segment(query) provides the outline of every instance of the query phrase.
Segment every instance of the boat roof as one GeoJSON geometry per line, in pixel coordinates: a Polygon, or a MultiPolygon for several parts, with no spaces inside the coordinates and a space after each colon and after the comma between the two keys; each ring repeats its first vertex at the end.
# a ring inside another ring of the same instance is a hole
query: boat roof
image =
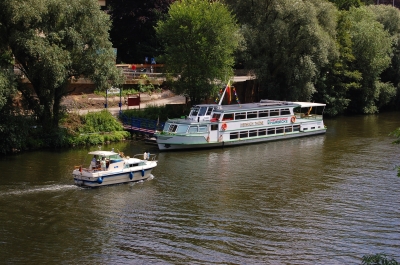
{"type": "Polygon", "coordinates": [[[194,107],[211,107],[209,106],[215,107],[215,110],[226,111],[248,110],[264,108],[288,107],[314,107],[325,106],[327,105],[322,103],[306,102],[293,102],[289,101],[267,100],[261,100],[260,102],[240,104],[223,105],[213,104],[201,104],[193,106],[194,107]]]}
{"type": "Polygon", "coordinates": [[[318,107],[323,106],[323,107],[327,105],[322,103],[306,102],[294,102],[292,103],[299,104],[301,108],[306,107],[318,107]]]}
{"type": "Polygon", "coordinates": [[[118,153],[112,151],[108,151],[96,150],[97,151],[92,151],[88,153],[91,155],[105,156],[105,157],[113,155],[118,155],[118,153]]]}

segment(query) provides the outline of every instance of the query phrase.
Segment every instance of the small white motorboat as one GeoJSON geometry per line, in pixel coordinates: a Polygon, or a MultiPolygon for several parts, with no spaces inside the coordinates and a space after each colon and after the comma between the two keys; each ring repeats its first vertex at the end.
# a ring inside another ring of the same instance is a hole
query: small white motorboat
{"type": "Polygon", "coordinates": [[[122,152],[106,151],[98,150],[87,153],[92,157],[92,160],[87,168],[82,166],[76,166],[72,173],[76,185],[84,187],[94,187],[140,181],[149,178],[153,169],[157,166],[156,155],[147,153],[134,155],[133,157],[125,156],[122,152]]]}

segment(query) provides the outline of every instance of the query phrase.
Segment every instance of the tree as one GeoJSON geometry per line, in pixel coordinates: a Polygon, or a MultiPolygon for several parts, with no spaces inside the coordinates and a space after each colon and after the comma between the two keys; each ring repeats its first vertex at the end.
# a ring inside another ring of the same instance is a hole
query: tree
{"type": "Polygon", "coordinates": [[[142,63],[147,56],[158,56],[161,48],[157,41],[154,27],[155,27],[158,20],[164,17],[167,12],[170,5],[175,0],[157,0],[133,1],[107,0],[108,9],[113,23],[110,33],[112,43],[118,51],[117,62],[134,63],[142,63]]]}
{"type": "Polygon", "coordinates": [[[397,8],[387,5],[372,5],[368,7],[375,15],[377,21],[383,24],[385,30],[389,33],[393,40],[392,44],[393,44],[392,48],[393,50],[391,62],[390,66],[382,72],[381,77],[382,82],[392,84],[394,88],[390,91],[392,92],[390,95],[384,94],[386,98],[390,98],[387,100],[380,100],[379,104],[382,108],[390,99],[390,107],[394,109],[400,109],[400,12],[397,8]],[[393,89],[397,87],[396,97],[393,96],[393,89]]]}
{"type": "Polygon", "coordinates": [[[355,88],[349,90],[349,97],[351,100],[348,108],[349,112],[370,114],[378,112],[380,104],[387,103],[390,98],[395,94],[395,88],[389,83],[382,83],[380,80],[380,75],[385,69],[389,67],[391,61],[392,47],[393,40],[389,33],[384,28],[382,24],[377,21],[373,12],[367,7],[361,7],[359,8],[350,8],[346,15],[351,24],[349,31],[351,36],[353,53],[355,57],[354,66],[362,74],[361,87],[355,88]]]}
{"type": "Polygon", "coordinates": [[[332,59],[327,66],[322,68],[321,73],[316,85],[317,93],[312,97],[318,102],[323,102],[327,104],[325,111],[326,114],[333,116],[344,113],[350,103],[349,92],[350,89],[357,89],[361,88],[362,73],[354,67],[355,56],[353,54],[351,37],[349,32],[351,24],[344,12],[338,12],[338,21],[336,41],[339,53],[338,57],[332,59]]]}
{"type": "Polygon", "coordinates": [[[10,96],[14,94],[15,90],[15,86],[13,69],[12,60],[12,56],[10,51],[3,48],[2,50],[0,47],[0,114],[2,109],[10,99],[10,96]]]}
{"type": "Polygon", "coordinates": [[[113,82],[118,83],[121,79],[121,74],[115,66],[115,55],[110,42],[108,33],[110,26],[109,16],[101,11],[96,0],[72,0],[68,1],[58,0],[0,0],[0,32],[6,32],[1,41],[3,46],[8,46],[17,61],[20,69],[31,83],[31,87],[19,82],[18,89],[38,118],[39,123],[43,126],[44,132],[50,132],[58,127],[60,116],[60,104],[62,97],[68,93],[67,85],[75,79],[84,76],[94,81],[98,89],[108,88],[113,82]]]}
{"type": "Polygon", "coordinates": [[[252,1],[228,1],[229,3],[234,2],[231,6],[235,11],[243,24],[242,29],[244,33],[246,42],[246,66],[254,70],[261,84],[261,97],[285,100],[310,100],[312,95],[316,92],[314,84],[322,67],[328,63],[330,59],[337,56],[335,41],[336,27],[336,14],[337,10],[333,4],[324,1],[310,0],[301,1],[285,0],[256,0],[252,1]]]}
{"type": "Polygon", "coordinates": [[[234,17],[223,4],[217,1],[212,2],[205,0],[183,0],[172,3],[166,21],[159,21],[156,29],[157,35],[163,42],[165,46],[165,52],[164,56],[167,69],[169,73],[179,74],[177,80],[173,83],[173,87],[177,93],[185,95],[190,98],[192,104],[196,104],[209,97],[215,92],[216,88],[215,81],[219,80],[223,82],[227,82],[233,74],[233,69],[234,59],[233,54],[238,45],[240,37],[238,34],[238,27],[234,17]]]}
{"type": "Polygon", "coordinates": [[[343,10],[349,10],[351,6],[352,7],[360,7],[362,5],[362,1],[358,0],[328,0],[333,3],[337,6],[338,9],[343,10]]]}

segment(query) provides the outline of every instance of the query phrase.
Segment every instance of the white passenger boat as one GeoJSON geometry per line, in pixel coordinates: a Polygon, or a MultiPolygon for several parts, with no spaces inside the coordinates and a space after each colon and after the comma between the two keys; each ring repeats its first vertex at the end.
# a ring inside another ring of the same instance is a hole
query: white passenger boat
{"type": "Polygon", "coordinates": [[[326,127],[323,121],[323,112],[326,104],[307,102],[294,102],[270,100],[262,100],[258,103],[237,104],[227,105],[220,105],[222,98],[219,104],[204,104],[193,106],[188,117],[177,119],[169,119],[161,132],[156,132],[154,136],[156,137],[158,146],[160,150],[171,150],[204,148],[229,146],[256,143],[268,141],[285,139],[322,134],[326,132],[326,127]]]}
{"type": "Polygon", "coordinates": [[[157,166],[156,155],[150,154],[149,153],[134,155],[134,157],[124,156],[123,152],[105,151],[100,150],[96,151],[88,152],[92,160],[88,166],[89,167],[76,166],[72,173],[76,186],[93,187],[139,181],[149,178],[153,169],[157,166]]]}

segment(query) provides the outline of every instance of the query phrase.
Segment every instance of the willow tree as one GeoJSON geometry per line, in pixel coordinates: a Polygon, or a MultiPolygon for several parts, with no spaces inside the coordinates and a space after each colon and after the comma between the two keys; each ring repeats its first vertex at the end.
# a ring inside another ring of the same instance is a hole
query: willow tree
{"type": "Polygon", "coordinates": [[[386,104],[390,105],[391,108],[399,110],[400,108],[400,9],[387,5],[372,5],[367,7],[375,14],[377,21],[383,25],[385,30],[389,33],[393,41],[392,46],[393,51],[390,65],[387,69],[382,72],[381,76],[381,82],[386,83],[389,90],[385,90],[381,91],[379,98],[378,106],[381,107],[386,105],[386,104]],[[388,104],[388,100],[391,102],[388,104]],[[394,91],[397,89],[397,92],[394,91]]]}
{"type": "Polygon", "coordinates": [[[0,0],[0,32],[5,32],[0,41],[11,50],[22,72],[30,82],[31,87],[20,82],[18,88],[29,105],[36,115],[39,122],[47,132],[58,127],[60,116],[60,104],[62,97],[68,93],[66,86],[76,78],[87,77],[94,81],[98,89],[105,89],[114,82],[118,82],[121,76],[115,65],[115,55],[109,37],[110,22],[108,15],[101,11],[97,0],[71,0],[67,1],[61,0],[0,0]]]}
{"type": "Polygon", "coordinates": [[[329,58],[335,57],[337,53],[335,44],[336,24],[336,14],[337,10],[333,4],[326,1],[312,0],[271,0],[235,1],[227,0],[232,6],[240,18],[247,46],[247,67],[254,69],[263,89],[261,97],[288,100],[310,100],[312,95],[316,91],[314,85],[321,68],[329,62],[329,58]]]}
{"type": "Polygon", "coordinates": [[[216,89],[216,81],[226,82],[233,76],[234,52],[238,45],[240,38],[238,34],[238,27],[235,19],[227,7],[218,1],[196,0],[184,0],[174,2],[170,7],[166,21],[159,21],[156,28],[157,35],[163,44],[165,49],[164,57],[166,65],[167,72],[178,75],[172,85],[175,91],[190,98],[192,104],[198,103],[211,96],[216,89]]]}
{"type": "Polygon", "coordinates": [[[391,83],[387,83],[381,82],[380,76],[382,72],[390,66],[393,49],[393,39],[388,31],[384,29],[384,25],[377,21],[375,14],[367,7],[362,7],[358,8],[352,8],[345,14],[350,22],[349,32],[352,42],[352,48],[355,59],[354,63],[354,67],[362,74],[362,78],[360,82],[360,87],[349,90],[350,103],[347,110],[354,113],[361,113],[370,114],[378,112],[380,101],[386,101],[395,94],[395,89],[391,83]]]}

